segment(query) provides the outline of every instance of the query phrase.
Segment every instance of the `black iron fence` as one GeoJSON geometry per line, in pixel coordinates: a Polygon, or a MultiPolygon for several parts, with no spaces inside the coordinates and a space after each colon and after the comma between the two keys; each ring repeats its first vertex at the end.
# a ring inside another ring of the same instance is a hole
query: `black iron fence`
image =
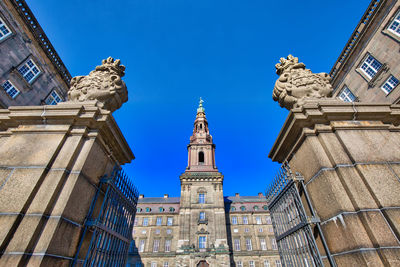
{"type": "Polygon", "coordinates": [[[323,237],[318,219],[313,209],[310,201],[303,181],[303,177],[299,173],[293,174],[288,163],[284,163],[270,186],[267,190],[266,194],[278,247],[281,260],[283,266],[324,266],[319,250],[314,237],[312,225],[320,237],[326,253],[328,260],[332,266],[336,266],[330,255],[329,250],[323,237]],[[305,201],[310,216],[307,215],[301,195],[305,201]]]}
{"type": "Polygon", "coordinates": [[[124,173],[120,167],[116,166],[110,175],[102,177],[91,205],[77,252],[72,266],[77,265],[78,260],[78,256],[82,247],[85,247],[84,243],[90,239],[83,266],[125,266],[132,237],[132,232],[138,196],[138,192],[129,179],[124,173]]]}

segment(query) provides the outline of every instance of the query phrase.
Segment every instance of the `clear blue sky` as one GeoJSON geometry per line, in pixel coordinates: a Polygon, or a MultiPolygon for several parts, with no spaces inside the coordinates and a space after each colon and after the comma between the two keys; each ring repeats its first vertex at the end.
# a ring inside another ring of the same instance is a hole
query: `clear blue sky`
{"type": "Polygon", "coordinates": [[[136,157],[135,161],[123,167],[144,196],[180,195],[179,175],[184,171],[187,163],[187,146],[192,129],[199,97],[203,97],[210,130],[216,145],[216,160],[218,168],[224,175],[224,195],[232,195],[237,191],[242,195],[254,195],[264,190],[275,174],[279,165],[271,161],[267,156],[285,120],[288,113],[272,100],[272,90],[277,76],[274,67],[281,57],[285,57],[290,53],[296,56],[314,72],[329,72],[368,5],[370,0],[327,1],[313,0],[306,1],[226,0],[180,0],[82,1],[27,0],[30,7],[72,75],[86,75],[109,56],[120,59],[127,68],[124,79],[128,87],[129,99],[114,115],[136,157]]]}

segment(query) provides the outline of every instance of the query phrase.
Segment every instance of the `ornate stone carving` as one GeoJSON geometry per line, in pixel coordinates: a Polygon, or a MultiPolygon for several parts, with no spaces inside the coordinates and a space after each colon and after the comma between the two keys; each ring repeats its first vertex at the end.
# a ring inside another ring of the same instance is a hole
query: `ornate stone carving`
{"type": "Polygon", "coordinates": [[[273,92],[273,99],[279,102],[280,106],[290,110],[294,107],[298,107],[303,105],[305,99],[318,98],[324,98],[330,96],[333,90],[329,82],[331,77],[326,73],[312,73],[311,70],[305,68],[305,63],[298,63],[298,58],[290,55],[286,58],[281,58],[279,63],[275,65],[276,69],[276,73],[280,76],[276,81],[273,92]]]}
{"type": "Polygon", "coordinates": [[[119,59],[115,60],[110,57],[102,61],[102,65],[98,66],[86,76],[77,76],[71,79],[70,88],[68,92],[68,101],[73,102],[80,102],[97,100],[97,106],[112,112],[121,107],[123,103],[128,100],[128,95],[127,88],[123,80],[120,78],[124,76],[125,66],[121,65],[119,59]]]}

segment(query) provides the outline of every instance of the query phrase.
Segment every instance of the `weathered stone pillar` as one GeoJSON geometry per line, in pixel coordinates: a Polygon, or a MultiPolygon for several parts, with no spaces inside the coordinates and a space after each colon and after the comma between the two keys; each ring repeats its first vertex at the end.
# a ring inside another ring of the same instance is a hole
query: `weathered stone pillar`
{"type": "MultiPolygon", "coordinates": [[[[286,160],[290,163],[292,170],[303,174],[307,190],[314,208],[321,221],[322,230],[333,258],[338,266],[400,266],[400,105],[357,103],[347,103],[337,100],[306,100],[301,106],[292,108],[288,117],[269,155],[273,161],[282,162],[286,160]]],[[[322,247],[320,252],[324,254],[322,247]]]]}
{"type": "Polygon", "coordinates": [[[120,107],[127,97],[119,97],[127,93],[125,84],[118,78],[124,74],[118,61],[109,59],[88,76],[75,77],[71,83],[70,100],[76,100],[52,106],[11,107],[7,110],[0,110],[0,266],[69,266],[76,252],[85,219],[100,177],[110,172],[115,164],[129,163],[134,157],[132,152],[112,116],[111,112],[120,107]],[[125,92],[117,92],[122,88],[125,92]]]}

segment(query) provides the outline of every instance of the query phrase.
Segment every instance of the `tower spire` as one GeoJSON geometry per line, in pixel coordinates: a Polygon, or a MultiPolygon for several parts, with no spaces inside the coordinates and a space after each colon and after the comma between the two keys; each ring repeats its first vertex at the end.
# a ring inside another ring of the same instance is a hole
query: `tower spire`
{"type": "Polygon", "coordinates": [[[213,144],[212,137],[209,132],[208,123],[207,118],[206,120],[205,110],[203,106],[204,101],[200,96],[199,105],[197,111],[196,118],[194,124],[193,134],[190,138],[190,143],[188,146],[188,162],[187,171],[218,171],[215,165],[215,145],[213,144]]]}

